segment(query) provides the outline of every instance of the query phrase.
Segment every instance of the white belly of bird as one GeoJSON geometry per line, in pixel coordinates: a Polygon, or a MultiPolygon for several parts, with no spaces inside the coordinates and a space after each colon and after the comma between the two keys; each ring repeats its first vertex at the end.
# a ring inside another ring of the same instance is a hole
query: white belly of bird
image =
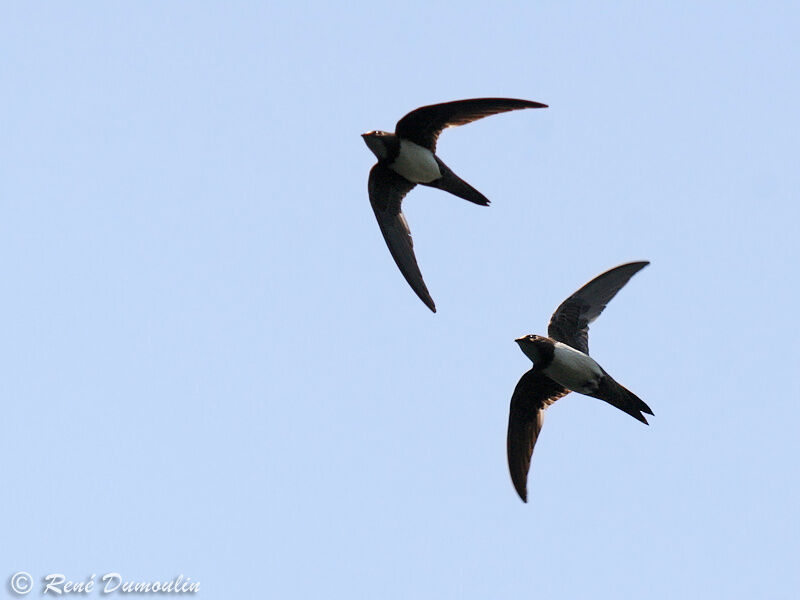
{"type": "Polygon", "coordinates": [[[586,354],[557,341],[554,346],[554,357],[552,363],[543,370],[546,375],[563,386],[573,391],[586,394],[596,391],[598,382],[603,376],[602,370],[595,360],[586,354]]]}
{"type": "Polygon", "coordinates": [[[410,141],[401,139],[400,144],[400,150],[398,155],[394,162],[390,165],[390,168],[410,181],[417,183],[428,183],[440,178],[442,174],[432,152],[430,150],[410,141]]]}

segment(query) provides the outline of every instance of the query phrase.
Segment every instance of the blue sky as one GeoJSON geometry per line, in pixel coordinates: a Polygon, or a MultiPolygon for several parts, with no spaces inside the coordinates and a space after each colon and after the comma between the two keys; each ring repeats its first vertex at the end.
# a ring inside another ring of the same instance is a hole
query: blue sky
{"type": "Polygon", "coordinates": [[[201,583],[201,597],[348,598],[795,598],[800,584],[798,326],[798,81],[800,12],[794,3],[462,3],[419,2],[341,6],[324,3],[80,3],[5,3],[0,11],[1,126],[0,163],[0,240],[3,433],[0,437],[1,579],[23,569],[37,578],[56,572],[78,581],[112,571],[134,580],[165,580],[181,574],[201,583]],[[527,506],[514,494],[505,463],[505,431],[511,390],[530,364],[512,341],[521,334],[544,333],[553,308],[588,279],[624,261],[652,260],[614,300],[590,331],[592,356],[655,410],[649,428],[597,400],[571,394],[550,409],[532,463],[527,506]],[[511,96],[548,103],[551,108],[497,116],[443,133],[438,152],[448,165],[493,201],[486,209],[429,188],[413,190],[404,204],[423,274],[440,312],[431,314],[406,285],[385,247],[366,197],[366,178],[374,159],[358,134],[386,128],[419,105],[478,96],[511,96]]]}

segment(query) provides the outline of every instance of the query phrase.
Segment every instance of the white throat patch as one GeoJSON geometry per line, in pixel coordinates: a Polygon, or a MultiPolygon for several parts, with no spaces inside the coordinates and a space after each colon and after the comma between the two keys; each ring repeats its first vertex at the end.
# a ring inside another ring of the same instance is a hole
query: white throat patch
{"type": "Polygon", "coordinates": [[[396,159],[390,166],[390,168],[410,181],[417,183],[428,183],[440,178],[442,174],[432,152],[426,148],[407,140],[401,139],[399,153],[396,159]]]}

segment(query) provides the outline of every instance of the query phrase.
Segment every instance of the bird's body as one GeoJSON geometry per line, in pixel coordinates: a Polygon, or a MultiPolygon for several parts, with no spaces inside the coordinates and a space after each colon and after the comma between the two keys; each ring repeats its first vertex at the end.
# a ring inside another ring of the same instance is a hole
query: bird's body
{"type": "Polygon", "coordinates": [[[408,140],[401,139],[399,145],[399,153],[388,167],[411,182],[421,184],[427,184],[442,177],[442,173],[436,160],[435,154],[428,149],[408,140]]]}
{"type": "Polygon", "coordinates": [[[603,370],[596,361],[588,355],[560,342],[553,341],[554,355],[549,365],[542,367],[542,372],[553,380],[567,389],[585,394],[591,394],[597,391],[600,380],[604,377],[603,370]]]}
{"type": "Polygon", "coordinates": [[[522,351],[533,363],[533,368],[522,376],[512,395],[509,419],[507,446],[509,467],[513,483],[522,500],[527,502],[527,479],[532,453],[543,422],[544,410],[555,401],[573,391],[603,400],[647,425],[647,421],[642,413],[653,414],[647,404],[617,382],[588,354],[588,326],[603,310],[607,304],[633,275],[649,263],[639,262],[619,266],[595,278],[562,303],[553,315],[548,329],[549,337],[530,334],[516,340],[522,351]]]}
{"type": "Polygon", "coordinates": [[[370,172],[368,187],[370,201],[387,245],[403,275],[421,300],[435,313],[435,305],[427,289],[416,261],[409,228],[401,210],[401,203],[406,194],[418,184],[438,188],[479,205],[488,205],[489,201],[484,195],[460,178],[435,154],[438,136],[445,127],[462,125],[490,115],[527,108],[542,108],[547,106],[533,101],[501,98],[478,98],[425,106],[410,112],[398,122],[394,133],[376,130],[363,134],[363,140],[379,161],[370,172]]]}

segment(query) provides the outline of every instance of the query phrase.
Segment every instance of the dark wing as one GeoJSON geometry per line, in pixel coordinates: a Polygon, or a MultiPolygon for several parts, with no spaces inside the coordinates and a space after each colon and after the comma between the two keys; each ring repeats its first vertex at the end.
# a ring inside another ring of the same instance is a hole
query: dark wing
{"type": "Polygon", "coordinates": [[[547,108],[546,104],[524,100],[500,98],[478,98],[431,105],[422,107],[412,111],[398,121],[395,132],[399,137],[404,138],[435,151],[437,139],[442,130],[447,127],[463,125],[485,117],[500,113],[527,108],[547,108]]]}
{"type": "Polygon", "coordinates": [[[649,260],[625,264],[614,268],[600,275],[585,285],[561,304],[552,316],[548,329],[549,337],[566,344],[580,351],[588,354],[588,327],[602,312],[608,303],[630,279],[637,272],[649,264],[649,260]]]}
{"type": "Polygon", "coordinates": [[[427,289],[417,263],[413,249],[413,243],[409,228],[401,209],[402,199],[416,185],[378,162],[370,171],[368,186],[369,198],[385,241],[396,263],[406,280],[418,296],[432,311],[436,312],[435,305],[427,289]]]}
{"type": "Polygon", "coordinates": [[[524,374],[517,385],[511,398],[507,440],[508,463],[512,481],[517,492],[523,501],[527,503],[527,480],[533,449],[543,422],[544,408],[570,392],[534,368],[524,374]]]}

